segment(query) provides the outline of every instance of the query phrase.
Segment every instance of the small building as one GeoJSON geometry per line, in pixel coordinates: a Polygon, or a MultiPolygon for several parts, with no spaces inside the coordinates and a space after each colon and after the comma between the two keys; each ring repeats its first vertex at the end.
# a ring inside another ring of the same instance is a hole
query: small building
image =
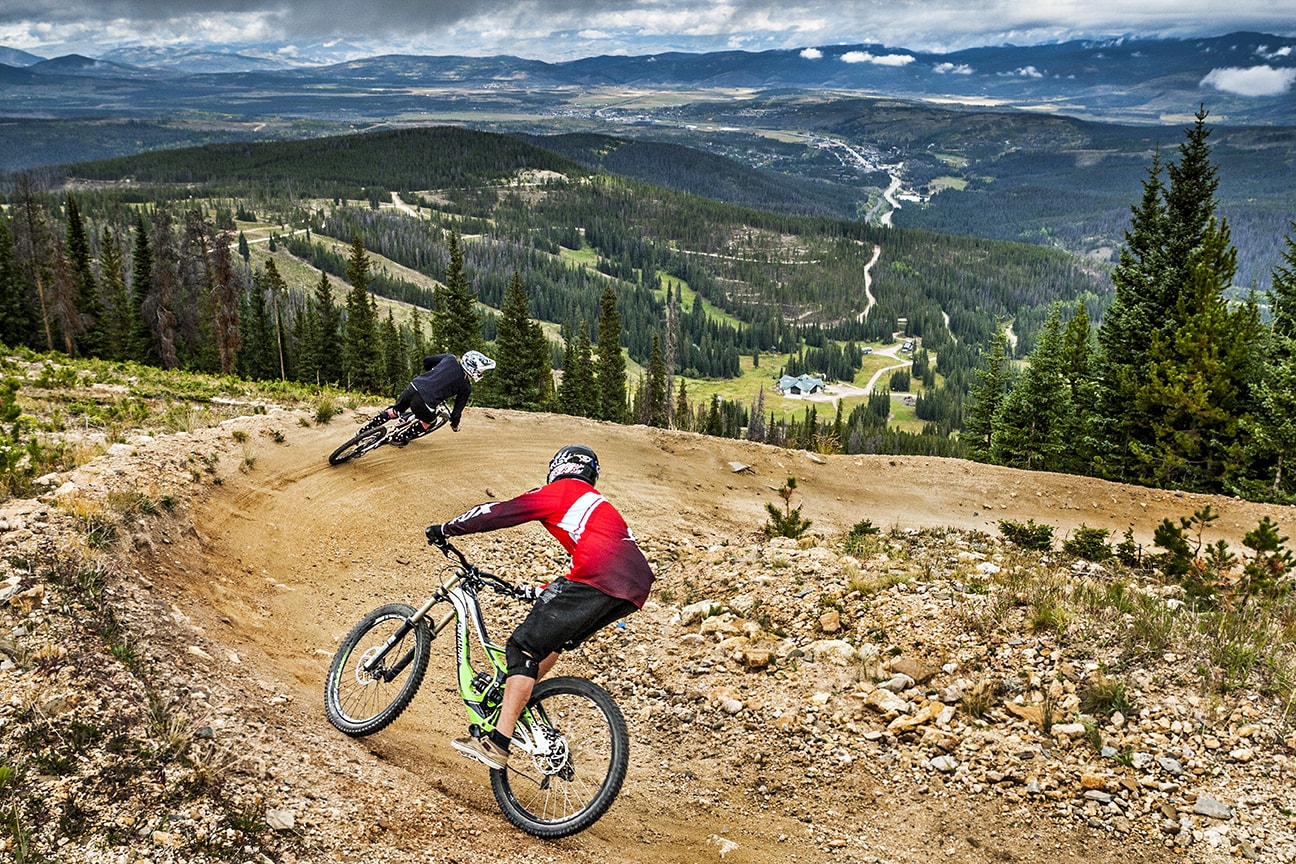
{"type": "Polygon", "coordinates": [[[795,376],[783,375],[777,385],[779,391],[784,395],[808,395],[823,391],[825,386],[823,380],[807,375],[795,376]]]}

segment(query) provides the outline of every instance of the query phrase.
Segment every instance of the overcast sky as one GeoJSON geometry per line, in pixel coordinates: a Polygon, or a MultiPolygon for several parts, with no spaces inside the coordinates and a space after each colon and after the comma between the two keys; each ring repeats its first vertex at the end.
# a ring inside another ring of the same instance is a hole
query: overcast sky
{"type": "Polygon", "coordinates": [[[121,45],[286,43],[286,54],[322,41],[340,40],[362,46],[364,54],[393,51],[433,54],[505,54],[552,61],[602,54],[643,54],[667,51],[760,50],[837,44],[874,43],[917,50],[950,50],[983,45],[1024,44],[1127,35],[1186,37],[1252,30],[1283,36],[1296,35],[1296,11],[1291,0],[1091,0],[1071,3],[1054,0],[665,0],[149,0],[0,0],[0,45],[50,57],[73,52],[94,56],[121,45]]]}

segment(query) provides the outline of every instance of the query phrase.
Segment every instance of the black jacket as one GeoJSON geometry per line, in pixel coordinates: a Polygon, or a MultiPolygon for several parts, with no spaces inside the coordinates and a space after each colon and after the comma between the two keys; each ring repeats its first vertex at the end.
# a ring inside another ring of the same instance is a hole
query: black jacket
{"type": "Polygon", "coordinates": [[[472,391],[472,383],[461,365],[457,356],[452,354],[437,354],[425,358],[424,363],[425,372],[413,379],[411,384],[429,407],[434,407],[440,402],[454,397],[450,421],[453,426],[458,426],[472,391]]]}

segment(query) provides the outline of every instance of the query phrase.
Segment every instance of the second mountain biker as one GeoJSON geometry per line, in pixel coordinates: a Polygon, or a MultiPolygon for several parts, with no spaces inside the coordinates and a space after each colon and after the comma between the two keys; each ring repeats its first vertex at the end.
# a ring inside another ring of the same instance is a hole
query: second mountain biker
{"type": "Polygon", "coordinates": [[[404,432],[393,437],[391,443],[400,447],[422,434],[434,422],[436,406],[454,396],[454,401],[450,414],[450,424],[453,431],[458,432],[461,418],[472,391],[472,384],[497,365],[495,361],[478,351],[470,350],[460,358],[452,354],[431,355],[424,359],[424,372],[416,377],[407,385],[393,405],[381,411],[363,426],[361,432],[376,428],[410,410],[420,419],[422,425],[413,424],[404,432]]]}

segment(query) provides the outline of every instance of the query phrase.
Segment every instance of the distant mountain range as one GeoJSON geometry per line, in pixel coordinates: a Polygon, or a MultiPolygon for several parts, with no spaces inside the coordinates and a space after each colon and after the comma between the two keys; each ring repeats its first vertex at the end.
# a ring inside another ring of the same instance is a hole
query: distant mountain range
{"type": "MultiPolygon", "coordinates": [[[[1027,46],[1000,45],[938,54],[870,44],[758,52],[671,53],[637,56],[596,56],[556,64],[505,56],[486,57],[385,55],[325,64],[302,63],[301,57],[327,57],[320,50],[289,55],[272,46],[243,46],[238,49],[145,47],[114,50],[97,59],[72,55],[50,59],[0,47],[0,81],[13,88],[0,95],[0,116],[9,117],[155,116],[162,109],[218,110],[246,116],[269,114],[301,118],[379,121],[406,115],[419,99],[402,99],[423,90],[525,94],[530,101],[546,102],[563,92],[614,87],[683,90],[828,90],[1024,109],[1115,122],[1152,123],[1177,122],[1205,102],[1217,122],[1241,125],[1288,125],[1296,123],[1296,38],[1241,32],[1217,37],[1184,40],[1127,38],[1027,46]],[[362,93],[381,98],[355,100],[362,93]]],[[[353,53],[354,45],[329,46],[334,53],[353,53]]]]}

